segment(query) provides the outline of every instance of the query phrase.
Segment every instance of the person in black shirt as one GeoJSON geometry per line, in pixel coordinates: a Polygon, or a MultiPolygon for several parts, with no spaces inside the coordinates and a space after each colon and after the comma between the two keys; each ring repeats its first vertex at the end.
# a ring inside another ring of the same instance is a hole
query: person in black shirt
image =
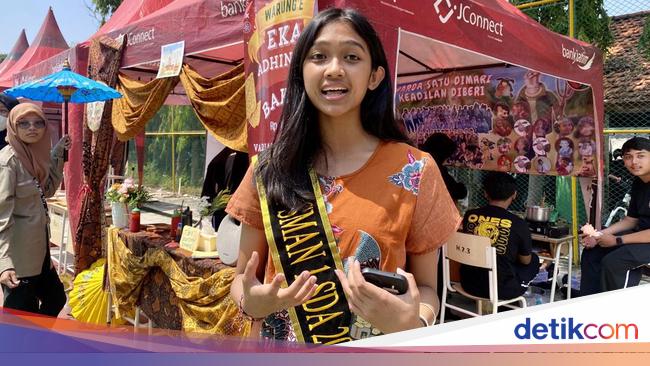
{"type": "Polygon", "coordinates": [[[581,260],[581,282],[580,295],[587,295],[631,286],[635,286],[639,284],[642,272],[641,266],[650,262],[650,140],[642,137],[634,137],[624,143],[622,148],[624,164],[628,171],[635,177],[632,185],[630,206],[626,217],[616,223],[594,235],[583,234],[582,239],[584,247],[581,260]]]}
{"type": "MultiPolygon", "coordinates": [[[[217,195],[222,190],[228,189],[231,194],[235,192],[242,180],[247,170],[249,163],[249,157],[247,153],[233,150],[225,146],[222,151],[215,156],[211,161],[208,166],[201,194],[201,197],[207,197],[210,203],[217,195]]],[[[212,222],[215,229],[218,228],[221,221],[226,215],[225,210],[219,210],[213,214],[212,222]]]]}
{"type": "Polygon", "coordinates": [[[456,181],[449,173],[447,169],[443,164],[456,150],[457,147],[455,142],[445,134],[441,133],[433,133],[420,147],[420,149],[432,155],[440,171],[446,187],[454,201],[461,200],[467,196],[467,190],[464,184],[456,181]]]}
{"type": "MultiPolygon", "coordinates": [[[[499,172],[489,172],[483,183],[483,188],[488,202],[487,206],[468,211],[465,215],[463,221],[463,231],[470,234],[485,236],[489,237],[497,253],[497,268],[498,294],[500,299],[511,299],[521,295],[526,291],[529,283],[538,273],[540,264],[538,256],[532,250],[532,240],[528,225],[526,221],[506,210],[517,196],[515,179],[507,173],[499,172]]],[[[470,294],[482,297],[489,297],[489,290],[488,273],[486,269],[466,265],[462,265],[460,269],[461,286],[470,294]]]]}

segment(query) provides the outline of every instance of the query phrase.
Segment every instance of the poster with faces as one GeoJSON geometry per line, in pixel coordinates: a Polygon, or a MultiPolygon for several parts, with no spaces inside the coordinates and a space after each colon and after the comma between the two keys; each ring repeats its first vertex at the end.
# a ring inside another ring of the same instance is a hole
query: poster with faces
{"type": "Polygon", "coordinates": [[[398,117],[412,141],[419,146],[433,133],[444,133],[456,142],[457,150],[445,163],[452,166],[540,175],[583,176],[594,176],[597,170],[596,129],[592,89],[588,86],[546,75],[530,70],[514,66],[442,73],[432,78],[413,82],[398,84],[396,95],[398,117]]]}

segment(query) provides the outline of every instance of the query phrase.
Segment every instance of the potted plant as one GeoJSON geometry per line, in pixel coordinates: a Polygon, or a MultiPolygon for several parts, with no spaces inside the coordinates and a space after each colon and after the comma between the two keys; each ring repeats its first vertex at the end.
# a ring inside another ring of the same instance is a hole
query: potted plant
{"type": "Polygon", "coordinates": [[[138,207],[139,209],[143,203],[150,200],[151,196],[144,186],[139,185],[135,185],[132,178],[128,178],[122,183],[115,183],[106,191],[106,198],[111,204],[111,212],[114,226],[123,228],[128,226],[130,209],[138,207]]]}
{"type": "Polygon", "coordinates": [[[205,196],[201,198],[201,202],[199,206],[200,222],[205,218],[211,217],[211,227],[216,230],[219,224],[226,214],[225,209],[232,195],[231,194],[229,189],[225,189],[218,192],[216,196],[210,202],[208,197],[205,196]]]}

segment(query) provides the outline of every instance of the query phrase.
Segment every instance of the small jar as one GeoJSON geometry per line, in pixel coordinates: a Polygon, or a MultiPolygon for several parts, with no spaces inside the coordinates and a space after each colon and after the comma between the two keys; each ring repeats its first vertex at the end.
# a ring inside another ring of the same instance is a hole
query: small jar
{"type": "Polygon", "coordinates": [[[131,211],[129,225],[129,230],[134,233],[140,231],[141,211],[137,208],[135,208],[131,211]]]}
{"type": "Polygon", "coordinates": [[[180,222],[181,224],[181,214],[180,210],[176,209],[175,209],[172,215],[171,222],[170,235],[172,239],[175,239],[179,224],[180,222]]]}

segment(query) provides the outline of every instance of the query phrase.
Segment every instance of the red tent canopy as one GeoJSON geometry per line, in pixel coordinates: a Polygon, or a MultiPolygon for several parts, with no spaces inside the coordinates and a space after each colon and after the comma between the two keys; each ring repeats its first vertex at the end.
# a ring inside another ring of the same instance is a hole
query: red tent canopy
{"type": "Polygon", "coordinates": [[[242,23],[246,0],[219,1],[207,0],[176,0],[167,6],[138,21],[108,33],[109,36],[127,35],[127,46],[123,57],[122,68],[129,72],[143,72],[150,75],[157,72],[162,45],[185,41],[185,49],[186,61],[203,74],[212,75],[231,67],[243,58],[242,23]]]}
{"type": "Polygon", "coordinates": [[[5,59],[0,65],[0,75],[2,75],[4,71],[12,67],[22,56],[29,46],[26,36],[25,30],[23,29],[20,34],[13,47],[5,59]]]}
{"type": "MultiPolygon", "coordinates": [[[[72,70],[83,75],[87,75],[88,51],[89,40],[56,54],[14,75],[14,79],[18,85],[60,70],[64,60],[68,59],[71,65],[72,70]]],[[[91,38],[99,36],[127,26],[129,22],[136,21],[177,0],[125,0],[110,18],[91,38]]],[[[69,153],[69,160],[65,167],[65,174],[69,177],[82,177],[81,144],[83,133],[83,119],[84,105],[78,104],[71,104],[69,115],[69,134],[74,142],[69,153]]],[[[81,202],[78,198],[82,183],[82,179],[68,179],[66,185],[67,199],[71,217],[72,232],[76,232],[81,202]]],[[[60,120],[60,110],[46,109],[49,121],[60,120]]]]}
{"type": "Polygon", "coordinates": [[[143,18],[152,13],[170,4],[176,0],[124,0],[121,4],[111,16],[107,22],[90,38],[93,38],[115,31],[131,23],[143,18]]]}
{"type": "Polygon", "coordinates": [[[138,20],[166,6],[176,0],[125,0],[106,23],[88,40],[49,58],[31,67],[18,72],[14,75],[15,85],[21,84],[49,74],[60,70],[64,60],[68,59],[73,70],[85,75],[86,71],[84,67],[77,67],[78,62],[85,63],[87,56],[87,48],[91,39],[111,32],[115,30],[126,26],[130,23],[138,20]]]}
{"type": "MultiPolygon", "coordinates": [[[[332,6],[356,8],[370,18],[381,37],[394,74],[395,84],[406,83],[433,77],[437,74],[459,70],[480,69],[498,67],[518,67],[539,72],[546,75],[590,86],[592,91],[593,117],[596,124],[596,143],[598,156],[603,162],[602,135],[604,117],[603,70],[603,55],[599,49],[587,43],[552,32],[529,17],[505,0],[440,0],[423,2],[418,0],[382,1],[354,0],[321,0],[319,4],[320,9],[332,6]]],[[[598,164],[599,192],[602,192],[603,164],[598,164]]]]}
{"type": "Polygon", "coordinates": [[[9,69],[3,74],[0,80],[0,88],[8,88],[14,85],[13,77],[15,73],[19,72],[48,58],[59,53],[68,48],[68,46],[60,30],[54,15],[52,8],[50,8],[40,29],[32,45],[28,48],[20,59],[9,69]]]}

